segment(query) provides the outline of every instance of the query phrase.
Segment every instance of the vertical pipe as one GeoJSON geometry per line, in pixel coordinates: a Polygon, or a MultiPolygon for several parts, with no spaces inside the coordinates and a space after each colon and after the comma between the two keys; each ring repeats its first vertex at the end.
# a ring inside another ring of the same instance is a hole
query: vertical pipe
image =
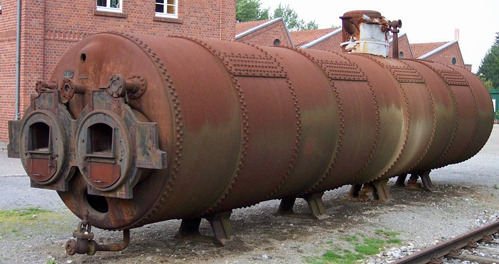
{"type": "Polygon", "coordinates": [[[393,39],[392,44],[393,42],[392,53],[392,58],[397,59],[399,58],[399,52],[398,43],[399,45],[398,36],[398,30],[394,30],[393,33],[393,39]]]}
{"type": "Polygon", "coordinates": [[[16,40],[16,80],[15,109],[15,114],[14,119],[19,121],[20,117],[20,48],[21,26],[21,0],[17,0],[17,16],[16,35],[17,33],[16,40]]]}

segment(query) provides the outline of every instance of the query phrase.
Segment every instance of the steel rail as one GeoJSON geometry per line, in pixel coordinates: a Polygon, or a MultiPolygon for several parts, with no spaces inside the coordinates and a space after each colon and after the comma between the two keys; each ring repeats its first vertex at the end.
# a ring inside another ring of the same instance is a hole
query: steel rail
{"type": "Polygon", "coordinates": [[[414,263],[428,263],[439,258],[443,257],[448,254],[455,250],[460,249],[465,247],[469,244],[482,240],[486,236],[498,233],[499,229],[499,220],[498,220],[463,234],[455,237],[451,239],[440,243],[398,260],[391,264],[414,263]]]}

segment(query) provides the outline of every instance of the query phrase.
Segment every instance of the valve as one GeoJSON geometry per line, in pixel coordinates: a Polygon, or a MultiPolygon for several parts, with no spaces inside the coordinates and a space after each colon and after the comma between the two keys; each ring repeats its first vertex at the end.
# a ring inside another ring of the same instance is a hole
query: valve
{"type": "Polygon", "coordinates": [[[77,229],[73,233],[73,237],[77,239],[72,239],[68,240],[65,245],[66,253],[69,255],[82,254],[93,255],[99,251],[121,251],[125,249],[128,245],[130,241],[130,230],[128,229],[123,230],[123,242],[120,244],[112,244],[108,245],[100,244],[93,240],[94,235],[91,231],[92,226],[90,224],[88,220],[88,211],[87,213],[82,221],[78,225],[77,229]]]}

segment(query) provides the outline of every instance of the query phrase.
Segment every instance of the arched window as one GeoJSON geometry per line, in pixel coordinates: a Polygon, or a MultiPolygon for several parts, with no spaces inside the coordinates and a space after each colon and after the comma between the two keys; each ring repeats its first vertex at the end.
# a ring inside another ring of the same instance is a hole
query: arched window
{"type": "Polygon", "coordinates": [[[404,54],[401,50],[399,53],[399,58],[404,58],[404,54]]]}
{"type": "Polygon", "coordinates": [[[456,57],[452,57],[451,61],[452,65],[456,65],[457,61],[456,57]]]}

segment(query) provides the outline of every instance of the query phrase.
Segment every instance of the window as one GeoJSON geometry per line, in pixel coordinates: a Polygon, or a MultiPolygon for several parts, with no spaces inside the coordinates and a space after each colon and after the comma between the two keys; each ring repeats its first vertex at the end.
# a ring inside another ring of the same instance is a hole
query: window
{"type": "Polygon", "coordinates": [[[99,11],[118,12],[122,12],[122,0],[97,0],[97,10],[99,11]]]}
{"type": "Polygon", "coordinates": [[[453,65],[456,65],[457,61],[456,57],[452,57],[451,62],[453,65]]]}
{"type": "Polygon", "coordinates": [[[178,0],[156,0],[155,8],[156,16],[162,17],[173,18],[178,18],[178,0]]]}
{"type": "Polygon", "coordinates": [[[399,53],[399,58],[404,58],[404,54],[401,50],[399,53]]]}

